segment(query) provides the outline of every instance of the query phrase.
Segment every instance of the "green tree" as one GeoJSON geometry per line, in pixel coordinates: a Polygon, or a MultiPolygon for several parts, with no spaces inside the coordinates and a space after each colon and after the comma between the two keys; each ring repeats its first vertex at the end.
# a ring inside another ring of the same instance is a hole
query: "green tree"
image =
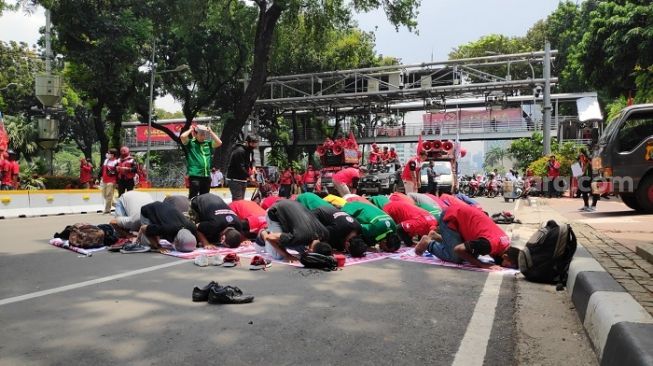
{"type": "Polygon", "coordinates": [[[499,165],[503,166],[503,160],[510,156],[507,150],[502,148],[498,146],[494,146],[488,150],[485,154],[484,161],[484,167],[493,167],[499,165]]]}
{"type": "Polygon", "coordinates": [[[111,124],[110,132],[112,146],[119,146],[122,121],[129,107],[129,101],[136,95],[136,82],[139,76],[138,67],[144,63],[143,55],[150,45],[149,41],[152,29],[152,25],[148,18],[148,3],[132,0],[123,0],[108,2],[101,2],[89,0],[41,0],[41,4],[51,11],[52,22],[56,35],[55,47],[57,51],[63,53],[69,63],[69,74],[70,81],[83,98],[88,101],[92,114],[93,124],[100,143],[100,148],[102,156],[108,150],[109,142],[106,132],[105,120],[111,124]]]}
{"type": "Polygon", "coordinates": [[[218,165],[225,168],[228,153],[253,110],[254,104],[261,93],[267,80],[270,56],[274,41],[275,31],[282,16],[291,18],[301,16],[306,17],[307,21],[319,24],[326,24],[335,22],[342,23],[349,19],[353,11],[368,11],[382,7],[391,23],[397,27],[406,26],[409,30],[413,30],[416,24],[417,8],[421,0],[354,0],[347,4],[342,0],[319,2],[308,0],[254,0],[258,13],[252,45],[253,49],[251,66],[248,71],[249,77],[247,85],[242,95],[235,104],[233,116],[226,123],[221,136],[223,143],[218,159],[218,165]]]}
{"type": "Polygon", "coordinates": [[[534,161],[542,157],[543,151],[543,136],[541,132],[534,132],[531,138],[521,138],[513,141],[508,149],[508,153],[515,159],[515,167],[518,169],[524,169],[530,165],[534,161]]]}

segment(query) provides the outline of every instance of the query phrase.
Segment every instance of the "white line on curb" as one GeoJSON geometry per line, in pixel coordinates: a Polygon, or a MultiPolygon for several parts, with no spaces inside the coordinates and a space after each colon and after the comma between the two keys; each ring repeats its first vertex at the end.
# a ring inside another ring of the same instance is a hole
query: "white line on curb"
{"type": "Polygon", "coordinates": [[[457,366],[468,366],[483,365],[491,332],[495,317],[496,309],[503,277],[502,273],[498,272],[490,272],[487,277],[485,284],[478,300],[462,341],[453,361],[452,365],[457,366]]]}
{"type": "Polygon", "coordinates": [[[118,279],[149,272],[165,268],[174,266],[188,262],[186,259],[172,262],[140,269],[115,275],[100,278],[50,289],[13,297],[0,300],[0,306],[23,301],[44,296],[63,292],[88,286],[106,282],[118,279]]]}

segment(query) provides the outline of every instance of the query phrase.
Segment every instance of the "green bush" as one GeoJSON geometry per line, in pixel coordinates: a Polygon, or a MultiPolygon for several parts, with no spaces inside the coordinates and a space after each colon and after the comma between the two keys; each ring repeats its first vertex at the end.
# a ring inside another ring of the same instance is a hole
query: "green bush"
{"type": "Polygon", "coordinates": [[[43,176],[42,178],[47,189],[57,189],[76,188],[79,182],[79,178],[71,176],[43,176]]]}

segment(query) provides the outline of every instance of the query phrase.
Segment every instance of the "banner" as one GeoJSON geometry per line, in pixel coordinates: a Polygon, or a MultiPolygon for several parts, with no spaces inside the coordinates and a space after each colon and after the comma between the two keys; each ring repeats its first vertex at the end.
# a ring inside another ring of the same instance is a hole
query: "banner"
{"type": "Polygon", "coordinates": [[[459,119],[461,124],[478,122],[479,124],[482,122],[488,122],[494,120],[500,125],[503,122],[507,122],[522,121],[522,112],[521,108],[506,108],[508,109],[494,110],[456,110],[448,112],[427,113],[423,115],[423,119],[424,129],[432,129],[440,126],[445,123],[455,125],[456,125],[459,119]]]}
{"type": "Polygon", "coordinates": [[[3,116],[1,112],[0,113],[0,151],[7,151],[9,140],[8,134],[6,131],[4,124],[3,116]]]}
{"type": "MultiPolygon", "coordinates": [[[[167,142],[172,141],[171,139],[165,132],[152,128],[151,131],[151,142],[167,142]]],[[[147,136],[148,126],[135,126],[136,134],[136,142],[147,142],[147,136]]],[[[180,123],[174,123],[162,125],[166,128],[173,132],[176,136],[180,136],[181,130],[185,125],[184,121],[180,123]]]]}

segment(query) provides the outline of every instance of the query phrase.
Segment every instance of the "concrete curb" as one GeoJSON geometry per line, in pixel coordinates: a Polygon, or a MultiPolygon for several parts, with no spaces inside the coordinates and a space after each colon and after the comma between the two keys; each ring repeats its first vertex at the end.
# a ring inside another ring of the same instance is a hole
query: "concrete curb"
{"type": "Polygon", "coordinates": [[[620,365],[647,366],[653,365],[653,318],[592,256],[579,243],[577,252],[570,266],[567,284],[567,292],[575,306],[580,319],[590,339],[602,366],[620,365]]]}

